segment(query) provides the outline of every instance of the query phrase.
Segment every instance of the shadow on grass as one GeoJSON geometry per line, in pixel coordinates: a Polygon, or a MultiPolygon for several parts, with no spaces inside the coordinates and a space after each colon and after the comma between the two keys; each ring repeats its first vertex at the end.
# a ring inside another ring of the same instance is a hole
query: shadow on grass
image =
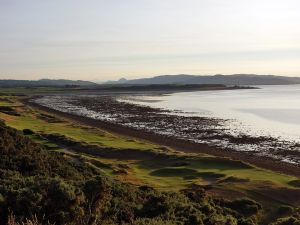
{"type": "Polygon", "coordinates": [[[225,158],[205,157],[207,158],[202,158],[194,161],[191,165],[195,168],[204,169],[210,169],[227,170],[232,170],[249,169],[253,169],[254,167],[241,161],[227,159],[225,158]]]}
{"type": "Polygon", "coordinates": [[[293,180],[288,183],[288,184],[295,187],[300,188],[300,180],[293,180]]]}
{"type": "Polygon", "coordinates": [[[181,177],[184,179],[188,180],[195,179],[199,178],[212,180],[224,177],[226,175],[212,172],[198,172],[197,170],[186,168],[161,168],[163,169],[158,169],[154,171],[153,171],[149,174],[153,176],[166,177],[181,177]]]}

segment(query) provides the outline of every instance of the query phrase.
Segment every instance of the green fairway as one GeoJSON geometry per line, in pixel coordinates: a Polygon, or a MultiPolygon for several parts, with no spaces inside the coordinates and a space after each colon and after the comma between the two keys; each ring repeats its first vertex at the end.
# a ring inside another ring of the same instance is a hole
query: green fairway
{"type": "Polygon", "coordinates": [[[80,142],[84,142],[90,144],[94,144],[107,147],[118,148],[131,148],[143,150],[146,149],[153,149],[159,146],[146,142],[142,142],[131,138],[125,137],[121,137],[95,128],[89,127],[74,123],[68,120],[57,118],[61,122],[50,123],[41,117],[41,113],[38,111],[34,111],[30,109],[26,108],[27,109],[20,109],[19,112],[21,112],[21,116],[18,117],[6,115],[1,113],[1,117],[5,120],[8,125],[15,128],[19,130],[29,129],[37,133],[54,134],[60,134],[64,135],[69,138],[73,139],[80,142]]]}

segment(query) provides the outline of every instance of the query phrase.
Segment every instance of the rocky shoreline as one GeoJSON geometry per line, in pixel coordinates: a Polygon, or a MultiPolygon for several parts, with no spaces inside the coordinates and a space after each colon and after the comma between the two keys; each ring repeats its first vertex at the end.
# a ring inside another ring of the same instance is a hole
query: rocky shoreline
{"type": "Polygon", "coordinates": [[[222,127],[224,120],[219,119],[195,116],[186,116],[162,109],[156,109],[144,106],[129,103],[117,100],[119,96],[111,95],[74,95],[72,96],[45,96],[31,100],[29,104],[42,108],[44,110],[60,113],[73,119],[115,132],[131,136],[146,139],[161,144],[169,146],[181,151],[205,153],[213,155],[222,156],[243,160],[266,168],[282,172],[299,176],[300,172],[298,172],[300,159],[299,144],[291,142],[283,142],[270,137],[260,136],[256,137],[244,135],[237,136],[231,134],[222,127]]]}

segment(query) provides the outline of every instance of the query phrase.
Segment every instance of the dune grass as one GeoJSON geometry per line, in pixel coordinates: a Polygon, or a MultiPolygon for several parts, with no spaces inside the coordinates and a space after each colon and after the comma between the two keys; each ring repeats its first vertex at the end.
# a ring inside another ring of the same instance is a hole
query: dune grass
{"type": "Polygon", "coordinates": [[[263,190],[280,190],[293,193],[294,190],[300,191],[294,181],[299,179],[295,177],[259,168],[255,166],[247,164],[241,161],[202,155],[195,156],[187,153],[179,153],[152,143],[110,133],[97,128],[86,126],[65,118],[58,117],[23,105],[19,102],[17,97],[4,97],[0,98],[0,106],[5,104],[18,110],[21,116],[11,116],[0,112],[0,118],[5,120],[6,124],[19,130],[30,129],[36,133],[45,134],[59,134],[76,141],[99,146],[122,149],[134,149],[144,151],[149,150],[161,152],[162,149],[169,154],[173,154],[175,160],[171,159],[162,158],[134,160],[128,160],[112,158],[102,158],[82,153],[74,152],[72,150],[63,148],[52,142],[38,137],[34,135],[28,136],[48,149],[61,152],[75,160],[82,160],[103,172],[113,178],[136,185],[148,185],[164,191],[178,191],[194,184],[205,186],[212,186],[212,191],[216,194],[224,195],[223,193],[234,196],[237,194],[254,198],[258,201],[264,202],[265,206],[275,210],[279,203],[294,204],[291,199],[286,199],[279,194],[273,196],[271,191],[267,193],[263,190]],[[49,118],[57,118],[56,122],[49,122],[44,114],[49,115],[49,118]],[[6,99],[1,101],[2,98],[6,99]]]}
{"type": "Polygon", "coordinates": [[[156,146],[152,144],[148,143],[141,142],[136,140],[124,137],[119,137],[109,133],[95,129],[79,125],[75,125],[68,121],[56,124],[50,124],[46,122],[28,115],[22,117],[11,120],[6,124],[19,130],[30,129],[37,133],[54,134],[62,134],[69,138],[80,142],[84,142],[90,144],[94,144],[107,147],[118,148],[122,148],[147,149],[155,148],[156,146]]]}
{"type": "Polygon", "coordinates": [[[7,124],[8,125],[19,130],[29,129],[37,133],[54,134],[61,134],[67,137],[80,142],[84,142],[90,144],[94,144],[107,147],[118,148],[130,148],[143,150],[150,149],[158,148],[158,146],[148,142],[144,142],[127,137],[123,136],[116,135],[103,131],[99,129],[86,126],[79,124],[69,120],[64,119],[60,119],[62,122],[54,123],[50,123],[40,118],[39,119],[40,112],[27,109],[20,109],[21,116],[17,117],[13,116],[5,115],[1,113],[0,117],[4,119],[7,124]]]}
{"type": "MultiPolygon", "coordinates": [[[[27,106],[21,107],[22,103],[14,96],[0,96],[0,104],[11,104],[22,116],[13,116],[1,113],[0,116],[10,126],[19,130],[30,129],[36,133],[55,134],[60,134],[79,142],[83,142],[89,144],[95,144],[101,146],[116,148],[129,148],[141,150],[158,149],[162,147],[148,142],[134,139],[129,137],[117,135],[92,127],[86,126],[73,121],[33,109],[27,106]],[[57,118],[55,122],[50,122],[45,119],[45,114],[52,118],[57,118]]],[[[240,161],[236,161],[223,158],[209,157],[198,158],[193,160],[188,160],[188,165],[181,168],[186,168],[187,171],[210,172],[219,174],[223,174],[226,176],[232,176],[245,178],[253,180],[268,180],[282,184],[288,184],[293,178],[293,177],[257,168],[240,161]]],[[[151,161],[146,163],[144,162],[139,164],[140,170],[144,170],[152,172],[151,169],[161,169],[160,165],[165,165],[161,168],[168,168],[169,167],[168,163],[156,161],[151,163],[151,161]]],[[[35,141],[45,144],[56,146],[46,141],[35,137],[35,141]]],[[[181,176],[181,169],[173,168],[174,172],[177,176],[181,176]]]]}
{"type": "Polygon", "coordinates": [[[17,97],[10,96],[0,95],[0,106],[6,106],[13,107],[22,106],[22,103],[18,102],[16,98],[17,97]]]}

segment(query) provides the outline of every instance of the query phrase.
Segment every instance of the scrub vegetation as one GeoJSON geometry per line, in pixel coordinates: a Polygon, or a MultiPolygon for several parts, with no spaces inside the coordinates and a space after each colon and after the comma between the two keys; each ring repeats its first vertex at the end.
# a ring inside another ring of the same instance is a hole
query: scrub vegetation
{"type": "Polygon", "coordinates": [[[29,107],[20,101],[22,96],[4,96],[0,96],[0,117],[3,121],[0,134],[1,155],[0,166],[0,211],[3,225],[9,220],[9,224],[26,223],[26,219],[37,223],[74,224],[226,224],[299,224],[299,215],[298,208],[300,200],[299,178],[266,170],[240,161],[206,155],[178,152],[170,148],[125,136],[113,134],[100,129],[84,125],[72,120],[29,107]]]}

